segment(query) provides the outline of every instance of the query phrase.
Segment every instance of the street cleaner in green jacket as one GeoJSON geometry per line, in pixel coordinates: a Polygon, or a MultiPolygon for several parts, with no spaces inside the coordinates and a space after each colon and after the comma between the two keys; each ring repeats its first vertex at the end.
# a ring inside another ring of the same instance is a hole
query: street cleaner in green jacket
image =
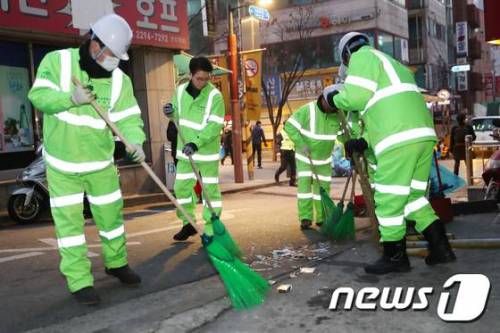
{"type": "MultiPolygon", "coordinates": [[[[330,193],[332,170],[332,154],[337,136],[341,129],[335,110],[330,107],[322,95],[318,99],[299,108],[287,121],[284,129],[295,145],[295,155],[297,168],[298,188],[297,194],[300,229],[310,229],[315,216],[316,225],[320,226],[324,221],[320,195],[320,186],[330,193]],[[318,175],[321,184],[317,184],[314,173],[318,175]],[[313,161],[311,165],[309,158],[313,161]]],[[[341,89],[341,85],[334,85],[337,89],[341,89]]]]}
{"type": "Polygon", "coordinates": [[[59,250],[61,257],[60,270],[66,278],[69,290],[82,304],[97,304],[101,300],[93,287],[94,284],[84,231],[83,202],[86,192],[101,241],[106,274],[114,276],[127,285],[139,285],[141,278],[128,267],[125,232],[122,213],[123,201],[116,168],[113,162],[114,138],[112,133],[90,104],[95,99],[102,108],[108,111],[109,117],[134,146],[135,151],[130,153],[134,162],[144,161],[142,146],[145,139],[141,112],[134,96],[131,79],[118,68],[119,62],[128,60],[127,51],[132,38],[132,32],[126,21],[118,15],[112,14],[103,17],[91,26],[90,38],[78,48],[61,50],[48,53],[43,59],[38,69],[35,81],[28,96],[35,107],[44,114],[44,157],[46,164],[52,216],[54,220],[59,250]],[[72,85],[72,75],[82,82],[83,87],[72,85]]]}
{"type": "MultiPolygon", "coordinates": [[[[203,57],[191,58],[189,66],[191,74],[191,80],[187,83],[178,86],[173,97],[172,103],[167,103],[164,107],[164,113],[169,119],[174,120],[179,125],[178,144],[183,149],[177,151],[178,161],[174,189],[177,200],[195,220],[194,212],[197,201],[193,188],[196,183],[196,177],[189,161],[188,156],[192,157],[195,164],[201,175],[206,192],[217,215],[220,216],[222,209],[222,198],[219,186],[219,163],[220,139],[224,121],[225,112],[222,93],[209,82],[213,66],[207,58],[203,57]]],[[[183,222],[183,228],[174,236],[174,240],[183,241],[196,234],[195,230],[181,212],[177,210],[177,215],[183,222]]],[[[204,199],[203,219],[206,223],[205,230],[208,235],[213,234],[211,219],[212,215],[204,199]]]]}
{"type": "Polygon", "coordinates": [[[367,35],[355,32],[344,35],[339,44],[339,53],[344,64],[348,68],[343,90],[328,89],[324,92],[330,105],[335,108],[347,111],[359,111],[366,131],[364,138],[350,140],[345,144],[347,153],[362,152],[370,147],[374,152],[376,164],[373,178],[375,191],[376,212],[384,251],[382,258],[373,264],[365,267],[365,272],[373,274],[383,274],[391,272],[408,272],[411,268],[406,252],[406,220],[416,221],[416,229],[423,234],[429,245],[430,254],[424,259],[428,265],[451,262],[456,259],[447,239],[444,225],[438,218],[425,196],[429,177],[434,146],[437,140],[431,115],[416,84],[412,73],[403,65],[387,55],[371,47],[367,35]]]}

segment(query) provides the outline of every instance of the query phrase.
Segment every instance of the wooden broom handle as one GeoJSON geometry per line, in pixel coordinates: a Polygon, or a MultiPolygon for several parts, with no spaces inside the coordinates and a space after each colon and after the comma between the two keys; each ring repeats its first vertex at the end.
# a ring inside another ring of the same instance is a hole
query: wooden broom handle
{"type": "MultiPolygon", "coordinates": [[[[375,203],[374,205],[372,190],[367,177],[363,170],[362,165],[357,152],[354,152],[352,158],[354,162],[355,167],[356,171],[360,178],[360,182],[362,189],[363,194],[372,226],[376,230],[378,224],[377,219],[375,213],[375,203]]],[[[341,125],[347,140],[351,139],[350,132],[347,125],[347,121],[345,115],[343,111],[337,108],[337,114],[340,120],[341,125]]]]}

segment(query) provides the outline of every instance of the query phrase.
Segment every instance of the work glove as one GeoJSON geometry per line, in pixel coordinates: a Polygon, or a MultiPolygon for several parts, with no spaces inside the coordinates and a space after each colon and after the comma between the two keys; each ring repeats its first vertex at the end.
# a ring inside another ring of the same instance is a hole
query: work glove
{"type": "Polygon", "coordinates": [[[172,103],[168,103],[163,106],[163,110],[164,114],[167,118],[172,119],[174,115],[174,109],[172,103]]]}
{"type": "Polygon", "coordinates": [[[182,153],[187,156],[192,156],[198,149],[198,148],[194,143],[190,142],[185,145],[182,150],[182,153]]]}
{"type": "Polygon", "coordinates": [[[95,100],[95,96],[91,89],[88,87],[84,87],[80,85],[76,85],[75,88],[72,93],[71,98],[72,101],[75,106],[79,106],[85,104],[89,104],[93,101],[95,100]]]}
{"type": "Polygon", "coordinates": [[[302,153],[306,156],[310,156],[311,152],[310,148],[308,146],[304,146],[302,149],[302,153]]]}
{"type": "Polygon", "coordinates": [[[345,151],[346,149],[346,154],[351,158],[354,152],[361,153],[368,148],[368,144],[366,140],[363,138],[359,138],[361,139],[351,139],[347,141],[344,145],[345,151]]]}
{"type": "Polygon", "coordinates": [[[145,161],[145,154],[143,150],[142,145],[136,144],[132,144],[132,147],[136,149],[133,151],[127,151],[128,153],[128,158],[132,161],[136,163],[140,163],[144,161],[145,161]]]}
{"type": "Polygon", "coordinates": [[[324,98],[327,102],[334,110],[338,109],[335,104],[333,100],[333,97],[340,92],[343,88],[343,84],[334,84],[324,88],[323,92],[323,96],[324,98]]]}

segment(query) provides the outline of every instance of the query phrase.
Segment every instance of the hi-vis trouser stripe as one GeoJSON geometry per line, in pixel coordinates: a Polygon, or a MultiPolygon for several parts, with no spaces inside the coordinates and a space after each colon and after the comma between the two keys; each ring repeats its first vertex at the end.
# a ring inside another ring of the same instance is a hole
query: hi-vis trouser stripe
{"type": "Polygon", "coordinates": [[[113,159],[105,161],[84,162],[78,163],[70,162],[59,159],[51,155],[44,149],[43,154],[45,160],[48,164],[54,168],[64,172],[71,173],[86,173],[101,170],[109,166],[113,163],[113,159]]]}
{"type": "Polygon", "coordinates": [[[381,241],[397,241],[402,239],[406,232],[405,220],[411,220],[416,222],[416,230],[422,233],[437,217],[425,196],[431,165],[434,141],[429,141],[408,145],[400,149],[395,149],[387,152],[378,159],[377,168],[374,175],[376,214],[380,225],[381,241]]]}
{"type": "Polygon", "coordinates": [[[297,200],[299,216],[299,221],[306,219],[313,221],[314,220],[319,223],[323,222],[323,209],[321,203],[320,186],[324,188],[328,194],[330,190],[332,169],[330,164],[313,165],[313,169],[312,170],[310,164],[304,162],[296,153],[296,160],[298,171],[298,185],[297,200]],[[320,184],[317,183],[316,178],[313,174],[313,170],[318,174],[320,184]]]}
{"type": "Polygon", "coordinates": [[[99,230],[105,266],[109,268],[121,267],[127,264],[127,257],[125,243],[125,231],[122,214],[123,200],[119,185],[116,167],[112,165],[92,173],[84,174],[70,174],[62,173],[48,164],[47,169],[47,174],[50,196],[51,211],[55,224],[57,240],[61,257],[61,271],[66,277],[69,289],[73,292],[93,284],[93,279],[90,269],[91,264],[87,256],[87,246],[85,240],[83,210],[83,193],[86,193],[91,207],[93,218],[99,230]]]}
{"type": "MultiPolygon", "coordinates": [[[[182,205],[192,219],[195,220],[194,210],[198,201],[193,189],[197,181],[194,173],[189,162],[181,159],[179,159],[177,166],[177,174],[174,189],[178,202],[182,205]]],[[[201,175],[205,191],[217,215],[220,216],[222,209],[222,198],[219,186],[219,165],[218,160],[213,162],[195,163],[201,175]]],[[[213,234],[212,221],[212,216],[204,197],[203,200],[203,218],[206,224],[204,228],[208,235],[213,234]]],[[[184,225],[188,224],[188,219],[177,209],[177,216],[182,220],[184,225]]]]}

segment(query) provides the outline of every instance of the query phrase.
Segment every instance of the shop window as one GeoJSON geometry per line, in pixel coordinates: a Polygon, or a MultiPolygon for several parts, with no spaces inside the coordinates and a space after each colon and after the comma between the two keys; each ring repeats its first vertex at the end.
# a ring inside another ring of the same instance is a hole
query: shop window
{"type": "Polygon", "coordinates": [[[34,145],[33,116],[32,107],[27,97],[28,92],[30,88],[30,80],[28,50],[27,45],[22,43],[0,42],[0,159],[3,161],[0,164],[0,170],[23,167],[30,162],[33,157],[34,145]]]}
{"type": "Polygon", "coordinates": [[[383,52],[391,56],[394,56],[394,38],[392,35],[382,32],[380,32],[378,36],[378,48],[383,52]]]}

